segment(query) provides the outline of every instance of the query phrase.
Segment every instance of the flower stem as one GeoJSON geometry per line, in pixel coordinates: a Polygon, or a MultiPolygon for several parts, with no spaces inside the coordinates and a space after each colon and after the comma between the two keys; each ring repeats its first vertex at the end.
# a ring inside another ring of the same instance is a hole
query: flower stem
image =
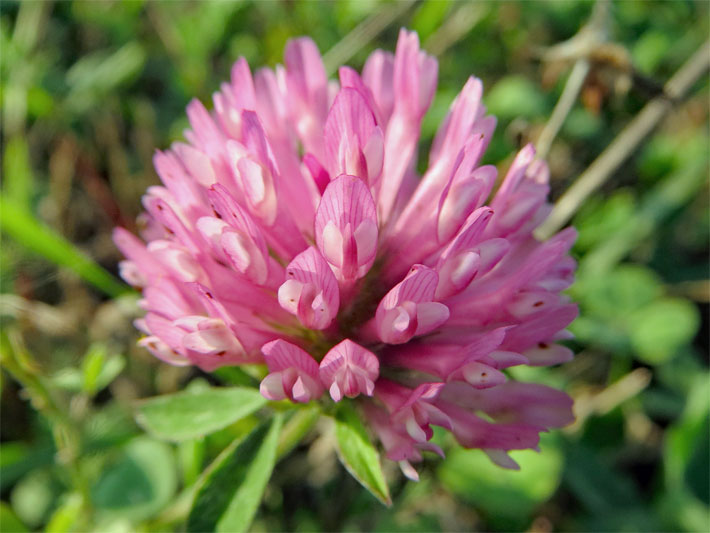
{"type": "Polygon", "coordinates": [[[592,163],[577,179],[573,185],[561,196],[550,215],[535,232],[537,239],[545,239],[551,236],[568,222],[587,197],[604,184],[619,167],[635,150],[671,108],[673,101],[683,97],[700,77],[710,68],[710,41],[706,41],[664,86],[664,94],[650,101],[627,126],[623,129],[612,143],[592,163]]]}

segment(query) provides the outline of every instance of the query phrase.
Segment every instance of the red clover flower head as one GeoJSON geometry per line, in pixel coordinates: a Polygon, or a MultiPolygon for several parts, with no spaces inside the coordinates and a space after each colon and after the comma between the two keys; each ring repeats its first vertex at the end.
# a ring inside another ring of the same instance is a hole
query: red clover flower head
{"type": "Polygon", "coordinates": [[[186,107],[191,129],[185,132],[187,141],[155,155],[155,167],[164,185],[149,188],[143,202],[146,210],[143,242],[122,228],[115,231],[115,242],[128,259],[120,264],[123,279],[142,290],[145,317],[136,323],[146,336],[139,342],[161,360],[176,365],[195,365],[208,372],[224,365],[265,364],[269,371],[259,390],[267,399],[297,402],[354,400],[391,459],[399,462],[407,477],[418,478],[410,462],[421,460],[421,450],[442,451],[430,442],[433,424],[449,429],[462,446],[482,449],[501,467],[516,468],[507,451],[537,447],[540,432],[572,421],[570,397],[546,386],[509,380],[504,370],[515,365],[547,366],[570,360],[573,352],[556,342],[570,337],[565,329],[578,311],[561,292],[571,284],[576,263],[568,254],[576,233],[570,228],[542,243],[531,234],[548,213],[548,168],[529,145],[520,150],[495,193],[496,167],[480,164],[496,123],[481,103],[482,83],[472,76],[453,102],[434,139],[423,177],[416,173],[417,147],[422,119],[432,100],[437,82],[437,60],[420,50],[417,34],[401,30],[395,55],[378,50],[369,57],[361,74],[346,66],[339,69],[339,82],[328,81],[317,46],[307,38],[294,39],[286,45],[285,65],[252,73],[243,57],[232,67],[231,78],[215,95],[212,113],[196,100],[186,107]]]}

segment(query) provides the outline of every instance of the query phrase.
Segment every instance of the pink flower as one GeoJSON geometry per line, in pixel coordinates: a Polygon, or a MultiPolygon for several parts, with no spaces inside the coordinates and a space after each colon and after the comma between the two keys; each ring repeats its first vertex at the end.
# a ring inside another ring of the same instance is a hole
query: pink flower
{"type": "Polygon", "coordinates": [[[189,103],[187,141],[155,155],[155,167],[164,185],[151,187],[145,197],[144,243],[121,228],[115,231],[115,242],[127,258],[120,266],[123,279],[142,290],[146,316],[135,324],[146,335],[139,343],[168,364],[196,365],[207,371],[226,365],[262,363],[269,368],[260,390],[267,399],[298,402],[335,401],[353,397],[390,458],[399,462],[407,477],[418,477],[410,461],[419,461],[424,450],[442,453],[431,441],[433,424],[449,429],[463,446],[482,449],[500,466],[516,468],[507,451],[538,446],[539,432],[571,422],[571,401],[565,394],[543,386],[509,381],[504,369],[518,365],[551,365],[570,360],[572,352],[556,342],[569,337],[565,329],[578,312],[561,292],[571,284],[575,265],[568,253],[576,234],[570,228],[542,243],[531,232],[548,214],[548,168],[528,145],[520,151],[494,193],[497,168],[479,164],[497,123],[481,103],[482,83],[472,76],[457,96],[434,139],[423,177],[415,173],[420,124],[436,89],[437,62],[420,49],[417,36],[402,29],[394,56],[378,50],[368,60],[361,75],[346,66],[339,70],[339,82],[329,82],[314,42],[304,38],[287,43],[284,67],[252,73],[243,58],[234,65],[230,81],[215,95],[211,113],[198,100],[189,103]]]}

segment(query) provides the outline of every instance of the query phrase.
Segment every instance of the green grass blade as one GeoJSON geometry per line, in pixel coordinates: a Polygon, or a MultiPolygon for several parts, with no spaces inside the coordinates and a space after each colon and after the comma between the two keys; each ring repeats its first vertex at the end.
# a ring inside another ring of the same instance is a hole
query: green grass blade
{"type": "Polygon", "coordinates": [[[0,229],[8,236],[12,238],[29,250],[58,265],[69,269],[86,281],[110,296],[115,297],[130,291],[129,287],[122,283],[63,237],[51,229],[37,221],[29,212],[10,203],[4,196],[0,196],[0,229]]]}

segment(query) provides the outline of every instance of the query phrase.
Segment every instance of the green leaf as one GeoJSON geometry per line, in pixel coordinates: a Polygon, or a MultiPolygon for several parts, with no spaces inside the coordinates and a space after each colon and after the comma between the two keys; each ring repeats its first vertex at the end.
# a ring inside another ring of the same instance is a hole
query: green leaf
{"type": "Polygon", "coordinates": [[[24,533],[28,531],[27,527],[22,523],[12,510],[8,504],[4,502],[0,502],[0,524],[3,533],[24,533]]]}
{"type": "Polygon", "coordinates": [[[344,404],[339,407],[335,420],[335,431],[337,443],[337,452],[341,462],[353,477],[357,480],[380,501],[388,507],[392,503],[388,488],[380,465],[379,454],[372,443],[357,413],[350,404],[344,404]]]}
{"type": "Polygon", "coordinates": [[[67,268],[111,297],[115,297],[130,291],[128,287],[119,281],[68,241],[54,231],[40,223],[27,211],[16,206],[3,196],[0,196],[0,226],[1,230],[29,250],[42,256],[56,264],[67,268]]]}
{"type": "Polygon", "coordinates": [[[662,62],[672,44],[669,35],[665,32],[654,29],[650,29],[643,34],[636,42],[633,47],[632,51],[633,65],[645,74],[652,74],[662,62]]]}
{"type": "Polygon", "coordinates": [[[321,410],[317,407],[311,406],[306,406],[297,409],[295,413],[290,417],[282,430],[277,451],[277,455],[280,459],[292,451],[312,428],[320,417],[321,410]]]}
{"type": "Polygon", "coordinates": [[[474,505],[484,513],[500,528],[514,530],[526,527],[534,510],[553,495],[561,480],[563,461],[563,457],[556,439],[547,435],[542,436],[540,453],[529,450],[514,451],[510,454],[520,466],[520,471],[507,470],[495,465],[481,450],[467,450],[457,447],[447,453],[447,458],[439,465],[438,474],[445,487],[460,497],[474,505]]]}
{"type": "Polygon", "coordinates": [[[204,439],[198,439],[181,442],[178,447],[178,457],[183,478],[183,482],[185,486],[190,486],[197,480],[202,469],[205,453],[205,443],[204,439]]]}
{"type": "Polygon", "coordinates": [[[160,396],[140,402],[136,416],[137,423],[158,438],[174,441],[182,441],[198,438],[223,428],[251,414],[263,406],[267,402],[257,390],[244,388],[211,388],[193,392],[187,391],[171,395],[160,396]]]}
{"type": "Polygon", "coordinates": [[[68,495],[60,506],[52,515],[45,529],[46,533],[66,533],[75,530],[80,517],[83,506],[83,500],[81,495],[77,493],[73,493],[68,495]]]}
{"type": "Polygon", "coordinates": [[[651,270],[642,266],[627,264],[616,267],[613,271],[601,275],[595,275],[591,273],[582,279],[573,290],[573,294],[581,301],[587,314],[599,317],[607,321],[617,324],[631,313],[650,303],[662,294],[662,285],[656,274],[651,270]]]}
{"type": "Polygon", "coordinates": [[[33,528],[40,526],[47,518],[55,505],[61,489],[57,481],[49,468],[34,470],[22,478],[14,487],[10,495],[10,500],[13,509],[22,522],[33,528]]]}
{"type": "Polygon", "coordinates": [[[602,515],[616,508],[628,509],[640,507],[641,503],[640,497],[631,479],[620,474],[599,454],[593,448],[569,441],[566,447],[566,466],[564,474],[565,484],[584,506],[594,515],[602,515]]]}
{"type": "Polygon", "coordinates": [[[681,299],[663,298],[637,311],[630,317],[630,336],[632,345],[640,359],[650,364],[659,364],[667,361],[677,354],[678,350],[692,341],[698,329],[700,321],[697,309],[691,302],[681,299]]]}
{"type": "Polygon", "coordinates": [[[25,442],[5,442],[0,445],[0,490],[4,490],[12,485],[20,478],[29,472],[53,464],[55,451],[52,445],[40,445],[34,448],[30,448],[25,442]]]}
{"type": "Polygon", "coordinates": [[[168,444],[145,437],[136,437],[124,448],[122,456],[112,465],[105,469],[92,491],[92,499],[95,506],[106,519],[126,518],[136,522],[150,517],[159,511],[172,499],[177,487],[176,466],[172,449],[168,444]]]}
{"type": "Polygon", "coordinates": [[[197,492],[187,523],[187,530],[191,532],[215,531],[235,532],[246,531],[254,517],[275,464],[277,447],[283,418],[279,414],[269,421],[260,425],[242,440],[237,439],[218,456],[197,492]]]}
{"type": "Polygon", "coordinates": [[[74,368],[65,368],[52,377],[52,383],[59,388],[73,392],[84,392],[92,396],[107,386],[118,376],[125,366],[125,359],[119,355],[107,356],[105,346],[101,344],[94,344],[87,352],[82,361],[81,370],[74,368]]]}
{"type": "Polygon", "coordinates": [[[523,76],[515,75],[505,77],[496,83],[484,98],[489,113],[505,119],[520,117],[531,119],[544,114],[547,108],[545,98],[538,86],[523,76]]]}

